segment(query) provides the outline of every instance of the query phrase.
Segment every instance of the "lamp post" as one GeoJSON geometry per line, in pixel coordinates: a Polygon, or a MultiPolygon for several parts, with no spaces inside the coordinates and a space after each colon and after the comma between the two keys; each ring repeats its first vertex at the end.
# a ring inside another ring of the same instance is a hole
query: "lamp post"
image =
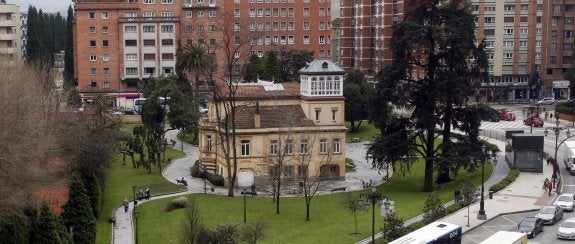
{"type": "Polygon", "coordinates": [[[481,189],[480,208],[477,217],[477,219],[482,220],[486,220],[487,218],[484,207],[484,166],[486,158],[485,156],[486,152],[486,146],[484,145],[480,148],[482,149],[481,160],[482,166],[481,189]]]}
{"type": "Polygon", "coordinates": [[[554,159],[552,160],[553,164],[553,173],[552,177],[553,181],[553,185],[555,188],[555,179],[559,176],[558,173],[557,154],[559,148],[565,141],[574,136],[570,136],[570,132],[569,128],[564,127],[560,125],[560,121],[559,120],[558,115],[554,116],[556,117],[555,126],[551,127],[546,127],[544,134],[546,136],[549,134],[549,130],[553,130],[555,137],[555,144],[554,159]],[[565,132],[567,137],[559,142],[559,139],[560,131],[565,130],[567,131],[565,132]]]}
{"type": "Polygon", "coordinates": [[[381,205],[382,203],[384,198],[382,194],[378,193],[376,187],[373,183],[374,182],[370,180],[371,191],[372,192],[367,195],[366,193],[365,205],[361,194],[358,200],[360,206],[363,205],[368,206],[371,202],[372,208],[372,243],[375,243],[375,237],[374,239],[375,233],[375,205],[378,201],[381,205]]]}
{"type": "Polygon", "coordinates": [[[136,188],[137,188],[136,186],[132,186],[133,194],[134,208],[137,204],[136,195],[136,188]]]}
{"type": "Polygon", "coordinates": [[[134,213],[135,225],[135,243],[138,244],[138,222],[139,212],[136,207],[135,209],[134,207],[134,211],[133,215],[134,213]]]}
{"type": "Polygon", "coordinates": [[[204,194],[207,194],[207,171],[205,165],[201,164],[203,170],[204,178],[203,176],[204,186],[204,194]]]}
{"type": "Polygon", "coordinates": [[[247,189],[245,188],[243,188],[241,192],[241,195],[242,193],[244,199],[243,218],[243,222],[246,223],[246,201],[247,189]]]}

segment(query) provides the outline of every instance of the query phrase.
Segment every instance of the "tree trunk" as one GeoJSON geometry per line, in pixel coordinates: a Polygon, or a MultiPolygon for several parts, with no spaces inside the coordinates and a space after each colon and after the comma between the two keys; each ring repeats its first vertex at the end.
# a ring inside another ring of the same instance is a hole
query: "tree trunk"
{"type": "Polygon", "coordinates": [[[441,160],[439,163],[439,167],[438,178],[436,179],[436,183],[439,184],[447,183],[451,181],[450,176],[450,166],[451,162],[447,157],[452,154],[450,153],[451,149],[451,124],[453,108],[452,103],[447,102],[443,120],[443,138],[442,149],[441,156],[442,154],[441,160]]]}
{"type": "Polygon", "coordinates": [[[433,191],[433,187],[434,159],[433,157],[434,153],[434,129],[429,127],[426,131],[426,141],[425,164],[425,169],[424,182],[423,191],[426,192],[431,192],[433,191]]]}
{"type": "Polygon", "coordinates": [[[308,202],[310,201],[306,202],[306,221],[310,221],[310,202],[308,202]]]}
{"type": "Polygon", "coordinates": [[[281,176],[282,175],[278,176],[277,190],[275,198],[276,198],[276,214],[280,215],[280,198],[281,180],[281,176]]]}

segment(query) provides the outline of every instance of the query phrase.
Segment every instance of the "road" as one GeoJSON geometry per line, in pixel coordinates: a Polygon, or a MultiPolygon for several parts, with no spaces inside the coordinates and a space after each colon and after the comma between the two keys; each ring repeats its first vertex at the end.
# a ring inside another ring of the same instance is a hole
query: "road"
{"type": "MultiPolygon", "coordinates": [[[[467,232],[463,236],[463,243],[479,243],[487,238],[499,230],[512,231],[516,229],[516,224],[523,218],[529,216],[535,216],[536,212],[528,212],[524,213],[518,213],[499,216],[467,232]]],[[[517,116],[516,121],[482,122],[481,129],[487,131],[504,134],[504,129],[511,128],[523,129],[527,133],[543,135],[546,127],[555,126],[555,118],[546,120],[543,128],[524,126],[522,121],[530,114],[523,114],[523,109],[524,105],[512,105],[498,106],[494,106],[497,109],[505,108],[514,112],[517,116]]],[[[563,180],[563,187],[560,192],[575,193],[575,177],[569,175],[563,163],[564,156],[563,153],[563,147],[560,145],[557,155],[561,177],[563,180]]],[[[537,242],[543,244],[566,243],[570,241],[560,240],[555,237],[558,228],[562,220],[555,224],[545,226],[544,232],[536,236],[531,242],[537,242]]],[[[544,152],[553,157],[556,146],[556,139],[553,130],[550,130],[547,136],[544,137],[544,152]]],[[[564,220],[570,217],[575,217],[575,212],[565,212],[563,219],[564,220]]],[[[558,140],[559,143],[566,138],[565,131],[561,131],[558,140]]],[[[546,111],[554,111],[554,105],[549,106],[545,106],[546,111]]],[[[570,127],[572,129],[572,124],[567,123],[563,123],[562,126],[570,127]]],[[[571,135],[575,135],[574,129],[571,135]]],[[[568,139],[575,140],[575,137],[568,139]]]]}

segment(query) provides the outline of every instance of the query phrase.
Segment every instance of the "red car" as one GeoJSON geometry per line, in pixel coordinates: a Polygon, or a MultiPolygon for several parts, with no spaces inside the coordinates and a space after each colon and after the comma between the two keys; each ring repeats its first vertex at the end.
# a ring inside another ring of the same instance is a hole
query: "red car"
{"type": "Polygon", "coordinates": [[[541,118],[537,117],[532,117],[528,118],[523,121],[524,125],[531,126],[531,125],[535,127],[543,127],[544,123],[544,122],[541,118]]]}
{"type": "Polygon", "coordinates": [[[505,109],[502,109],[501,112],[501,118],[506,121],[515,121],[516,119],[516,117],[514,113],[505,109]]]}

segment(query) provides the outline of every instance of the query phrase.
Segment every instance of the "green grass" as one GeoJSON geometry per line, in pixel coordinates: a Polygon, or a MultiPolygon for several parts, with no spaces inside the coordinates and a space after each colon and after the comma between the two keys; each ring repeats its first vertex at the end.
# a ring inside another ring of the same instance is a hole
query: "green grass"
{"type": "Polygon", "coordinates": [[[346,122],[346,127],[348,128],[348,132],[346,134],[346,142],[352,142],[353,138],[359,138],[360,141],[371,141],[380,134],[380,131],[372,124],[367,121],[363,121],[357,132],[351,132],[350,126],[351,127],[349,122],[346,122]]]}
{"type": "Polygon", "coordinates": [[[198,143],[195,139],[192,133],[188,134],[182,134],[182,133],[181,129],[177,134],[177,138],[184,141],[185,142],[189,144],[195,145],[199,144],[198,143]],[[182,136],[183,135],[185,136],[182,136]]]}
{"type": "Polygon", "coordinates": [[[355,172],[356,170],[355,171],[355,166],[352,159],[348,158],[345,158],[346,168],[346,173],[349,172],[355,172]]]}
{"type": "MultiPolygon", "coordinates": [[[[275,206],[271,198],[259,197],[247,199],[247,222],[254,222],[260,217],[268,222],[270,228],[266,231],[268,238],[260,243],[353,243],[371,235],[371,210],[358,212],[358,225],[359,235],[351,235],[355,228],[352,214],[341,205],[345,193],[334,194],[314,197],[312,201],[310,214],[311,221],[305,221],[305,203],[303,198],[299,197],[282,198],[280,207],[281,215],[275,215],[275,206]]],[[[139,224],[139,239],[141,243],[176,243],[180,224],[184,217],[184,211],[180,209],[168,213],[164,212],[164,208],[171,198],[143,203],[139,208],[140,213],[139,224]]],[[[378,191],[389,197],[395,204],[396,214],[405,220],[421,214],[427,193],[421,192],[423,179],[423,162],[413,164],[412,173],[403,177],[399,174],[395,174],[387,184],[378,187],[378,191]]],[[[243,199],[239,197],[232,198],[212,195],[194,194],[187,197],[194,200],[198,207],[204,223],[210,227],[224,223],[236,223],[241,227],[243,218],[243,199]]],[[[462,169],[460,175],[452,182],[443,186],[434,188],[439,190],[442,201],[446,202],[453,199],[453,191],[464,178],[472,178],[475,184],[479,185],[482,172],[466,173],[462,169]]],[[[376,205],[376,230],[380,230],[383,225],[382,219],[379,215],[379,206],[376,205]]],[[[492,170],[491,165],[486,165],[486,175],[490,175],[492,170]]],[[[358,192],[354,192],[354,198],[358,197],[358,192]]]]}
{"type": "MultiPolygon", "coordinates": [[[[112,225],[107,221],[114,209],[122,203],[125,197],[132,200],[133,198],[132,186],[140,186],[145,189],[149,187],[152,195],[156,195],[180,191],[186,188],[173,184],[168,181],[162,176],[157,167],[153,167],[150,175],[146,169],[133,169],[130,157],[126,157],[126,165],[122,165],[122,156],[117,154],[108,172],[103,197],[103,206],[102,213],[97,223],[97,230],[96,243],[106,244],[111,242],[112,235],[112,225]]],[[[166,152],[166,158],[179,158],[185,155],[183,152],[169,148],[166,152]]],[[[130,127],[133,125],[129,125],[122,128],[130,127]]]]}

